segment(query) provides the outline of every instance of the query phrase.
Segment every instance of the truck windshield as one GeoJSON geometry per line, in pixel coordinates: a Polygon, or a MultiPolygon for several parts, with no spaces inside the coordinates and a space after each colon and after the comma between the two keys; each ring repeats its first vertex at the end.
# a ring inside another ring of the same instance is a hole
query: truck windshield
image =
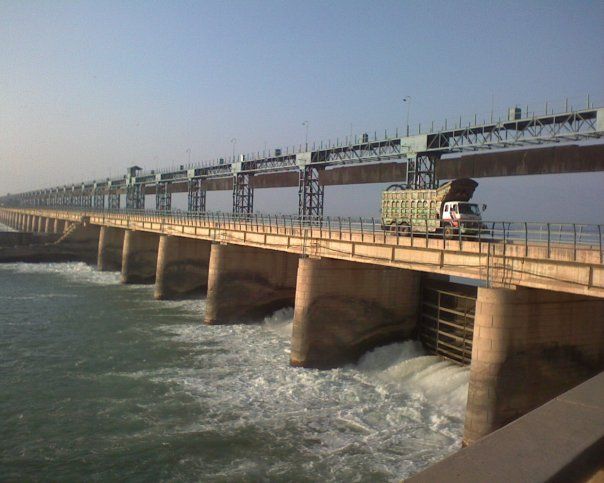
{"type": "Polygon", "coordinates": [[[480,215],[480,211],[478,206],[477,204],[459,203],[458,207],[460,214],[473,215],[480,215]]]}

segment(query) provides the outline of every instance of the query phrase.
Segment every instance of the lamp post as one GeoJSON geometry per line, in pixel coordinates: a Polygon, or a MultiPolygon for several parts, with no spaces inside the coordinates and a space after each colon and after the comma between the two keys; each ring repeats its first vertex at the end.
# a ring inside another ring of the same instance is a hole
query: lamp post
{"type": "Polygon", "coordinates": [[[237,139],[236,138],[232,138],[230,141],[232,144],[232,162],[236,161],[235,160],[235,148],[237,141],[237,139]]]}
{"type": "Polygon", "coordinates": [[[303,122],[302,125],[305,126],[305,151],[308,151],[308,140],[309,124],[309,120],[308,122],[307,120],[303,122]]]}
{"type": "Polygon", "coordinates": [[[186,151],[186,152],[188,155],[188,163],[190,166],[191,162],[191,148],[188,148],[186,151]]]}
{"type": "Polygon", "coordinates": [[[403,98],[403,102],[406,103],[407,107],[406,118],[406,135],[409,136],[409,128],[410,114],[411,100],[412,100],[411,96],[406,96],[403,98]]]}

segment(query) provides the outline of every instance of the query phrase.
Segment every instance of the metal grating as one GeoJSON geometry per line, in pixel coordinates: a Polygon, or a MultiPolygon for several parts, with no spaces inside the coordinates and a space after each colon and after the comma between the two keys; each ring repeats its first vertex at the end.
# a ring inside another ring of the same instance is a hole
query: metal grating
{"type": "Polygon", "coordinates": [[[469,365],[471,360],[476,298],[476,288],[448,282],[435,282],[431,281],[423,285],[419,331],[419,338],[426,348],[432,352],[461,365],[469,365]]]}

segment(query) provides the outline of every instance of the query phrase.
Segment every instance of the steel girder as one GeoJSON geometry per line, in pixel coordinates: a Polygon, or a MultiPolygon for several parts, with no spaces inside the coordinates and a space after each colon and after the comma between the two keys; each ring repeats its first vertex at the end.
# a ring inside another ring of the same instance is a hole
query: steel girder
{"type": "Polygon", "coordinates": [[[200,179],[193,179],[188,182],[188,212],[202,213],[206,212],[206,191],[203,187],[203,181],[200,179]]]}
{"type": "Polygon", "coordinates": [[[302,220],[310,221],[314,219],[319,219],[323,217],[324,199],[324,186],[319,183],[319,169],[311,165],[307,165],[299,171],[299,188],[298,193],[299,199],[298,214],[302,220]]]}
{"type": "Polygon", "coordinates": [[[169,189],[169,182],[161,182],[156,184],[156,211],[171,211],[171,193],[169,189]]]}
{"type": "Polygon", "coordinates": [[[254,190],[251,183],[253,174],[248,173],[238,173],[234,176],[233,183],[233,214],[249,214],[253,213],[253,204],[254,190]]]}

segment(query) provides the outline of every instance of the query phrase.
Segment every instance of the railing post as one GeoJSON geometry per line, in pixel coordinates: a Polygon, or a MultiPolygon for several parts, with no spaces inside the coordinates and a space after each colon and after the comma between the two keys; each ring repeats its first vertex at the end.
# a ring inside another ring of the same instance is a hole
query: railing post
{"type": "Polygon", "coordinates": [[[551,236],[550,223],[547,223],[547,256],[548,260],[550,258],[551,240],[551,236]]]}
{"type": "Polygon", "coordinates": [[[577,224],[573,223],[573,260],[576,261],[577,259],[577,236],[576,225],[577,224]]]}
{"type": "Polygon", "coordinates": [[[374,243],[376,242],[375,235],[375,220],[373,216],[372,219],[372,242],[374,243]]]}
{"type": "Polygon", "coordinates": [[[352,241],[352,230],[351,221],[351,217],[348,217],[348,222],[349,236],[349,240],[352,241]]]}
{"type": "Polygon", "coordinates": [[[364,242],[364,238],[363,221],[361,216],[359,219],[360,220],[361,232],[361,242],[364,242]]]}
{"type": "Polygon", "coordinates": [[[600,259],[600,263],[603,264],[604,262],[603,239],[602,241],[602,226],[598,224],[599,243],[600,259]]]}
{"type": "Polygon", "coordinates": [[[528,223],[526,222],[524,222],[525,234],[525,257],[528,257],[528,223]]]}

